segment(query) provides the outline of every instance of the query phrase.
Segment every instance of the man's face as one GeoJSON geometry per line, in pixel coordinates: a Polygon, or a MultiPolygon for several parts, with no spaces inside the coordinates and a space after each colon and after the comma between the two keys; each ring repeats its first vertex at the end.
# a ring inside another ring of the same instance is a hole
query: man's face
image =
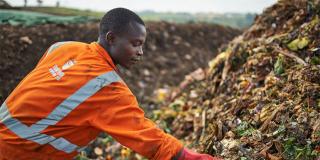
{"type": "Polygon", "coordinates": [[[119,35],[114,34],[114,38],[110,48],[111,56],[115,63],[120,65],[128,69],[133,65],[137,63],[142,60],[143,52],[142,48],[146,38],[146,30],[144,26],[136,22],[133,22],[129,23],[127,27],[128,27],[126,32],[119,35]]]}

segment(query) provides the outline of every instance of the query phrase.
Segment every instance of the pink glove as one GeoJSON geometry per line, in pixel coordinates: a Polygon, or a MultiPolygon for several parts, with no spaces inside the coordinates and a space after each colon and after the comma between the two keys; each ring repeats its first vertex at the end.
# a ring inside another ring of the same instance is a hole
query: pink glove
{"type": "Polygon", "coordinates": [[[207,154],[200,154],[192,151],[185,148],[183,148],[183,151],[182,149],[181,154],[179,158],[177,159],[180,160],[222,160],[222,159],[217,157],[213,157],[207,154]]]}

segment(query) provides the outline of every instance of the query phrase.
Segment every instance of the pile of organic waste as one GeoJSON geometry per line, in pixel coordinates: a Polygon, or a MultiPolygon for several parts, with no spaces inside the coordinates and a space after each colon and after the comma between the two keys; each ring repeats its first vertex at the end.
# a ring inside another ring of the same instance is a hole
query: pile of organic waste
{"type": "Polygon", "coordinates": [[[319,159],[320,155],[320,31],[320,0],[293,0],[289,1],[279,0],[276,4],[264,10],[262,14],[257,17],[252,27],[236,38],[226,47],[221,48],[221,53],[209,62],[209,68],[205,70],[199,69],[188,75],[177,89],[172,89],[170,96],[165,97],[171,102],[165,102],[165,106],[154,112],[154,117],[160,126],[182,140],[191,148],[214,155],[218,155],[231,160],[249,160],[254,159],[277,160],[284,159],[291,160],[298,159],[304,160],[319,159]]]}

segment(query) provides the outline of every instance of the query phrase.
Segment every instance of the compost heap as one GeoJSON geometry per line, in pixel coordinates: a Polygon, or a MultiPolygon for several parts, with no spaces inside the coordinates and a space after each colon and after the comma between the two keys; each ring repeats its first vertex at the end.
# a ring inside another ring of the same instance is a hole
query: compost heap
{"type": "Polygon", "coordinates": [[[209,69],[205,72],[198,70],[188,75],[181,84],[179,90],[173,92],[170,98],[174,98],[170,104],[154,112],[154,117],[162,128],[183,140],[188,147],[214,155],[218,155],[227,159],[268,159],[275,160],[286,159],[290,160],[297,159],[309,160],[319,158],[320,148],[320,34],[320,0],[296,0],[288,1],[282,0],[264,11],[261,15],[257,17],[253,26],[240,36],[236,38],[215,58],[209,62],[209,69]]]}

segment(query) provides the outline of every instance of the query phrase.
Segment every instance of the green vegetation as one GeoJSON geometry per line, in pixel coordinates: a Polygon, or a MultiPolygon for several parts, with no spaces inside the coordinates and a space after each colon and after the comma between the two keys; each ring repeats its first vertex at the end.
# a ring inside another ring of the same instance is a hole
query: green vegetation
{"type": "Polygon", "coordinates": [[[248,27],[252,24],[254,19],[256,15],[251,13],[244,14],[232,13],[219,14],[217,13],[198,13],[194,14],[188,13],[182,13],[164,12],[162,13],[150,11],[143,11],[145,12],[140,12],[139,14],[144,20],[151,21],[157,21],[161,20],[170,22],[181,23],[197,23],[201,22],[208,23],[213,23],[228,26],[235,28],[244,28],[248,27]]]}
{"type": "MultiPolygon", "coordinates": [[[[137,12],[145,21],[165,21],[177,23],[213,23],[242,29],[250,26],[252,23],[256,15],[251,13],[244,14],[232,13],[219,14],[217,13],[195,13],[197,14],[187,13],[159,12],[149,11],[137,12]]],[[[52,7],[27,7],[21,9],[25,10],[44,13],[57,15],[70,16],[88,16],[100,19],[104,14],[104,12],[99,12],[87,10],[81,10],[69,8],[59,7],[60,8],[52,7]]]]}
{"type": "Polygon", "coordinates": [[[51,14],[55,15],[70,16],[88,16],[97,18],[101,18],[104,14],[103,12],[98,12],[87,10],[82,10],[69,8],[61,7],[26,7],[21,9],[30,11],[51,14]]]}
{"type": "Polygon", "coordinates": [[[20,10],[13,10],[4,9],[0,10],[0,24],[20,25],[29,26],[41,24],[47,24],[51,23],[56,24],[63,24],[82,23],[87,23],[87,22],[95,20],[95,19],[88,16],[61,16],[43,13],[37,12],[28,11],[20,10]]]}
{"type": "Polygon", "coordinates": [[[242,136],[251,136],[252,134],[255,130],[249,123],[244,121],[245,122],[241,122],[236,129],[236,131],[237,135],[242,136]]]}
{"type": "Polygon", "coordinates": [[[284,56],[280,55],[281,56],[278,56],[277,60],[274,66],[274,71],[276,75],[280,75],[280,74],[284,73],[285,69],[284,71],[284,63],[283,65],[284,61],[284,56]]]}
{"type": "Polygon", "coordinates": [[[200,20],[202,16],[203,21],[207,20],[208,22],[228,26],[235,28],[246,28],[252,25],[253,22],[256,15],[257,14],[249,13],[244,14],[234,13],[227,13],[223,14],[213,14],[212,18],[210,18],[210,14],[199,14],[200,20]]]}
{"type": "Polygon", "coordinates": [[[288,139],[284,142],[284,154],[287,159],[298,160],[303,159],[305,160],[314,159],[320,155],[318,152],[313,151],[312,147],[313,146],[309,143],[305,145],[301,145],[297,144],[297,142],[296,138],[292,137],[288,139]]]}

